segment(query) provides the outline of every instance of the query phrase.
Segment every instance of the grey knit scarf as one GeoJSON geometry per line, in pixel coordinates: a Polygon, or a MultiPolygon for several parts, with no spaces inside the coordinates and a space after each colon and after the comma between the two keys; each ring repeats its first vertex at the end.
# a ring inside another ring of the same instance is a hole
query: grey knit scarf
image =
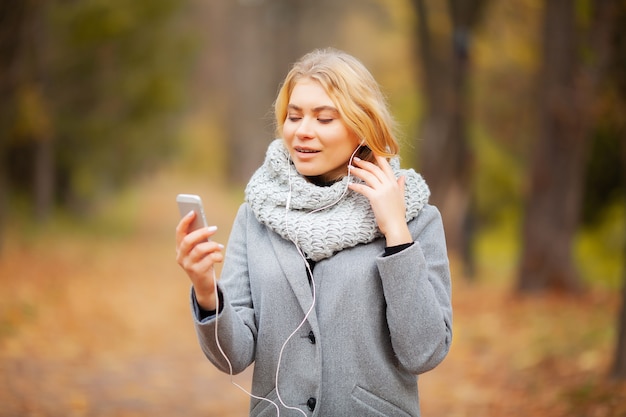
{"type": "MultiPolygon", "coordinates": [[[[360,194],[346,189],[348,182],[361,182],[358,178],[348,176],[329,186],[317,186],[299,174],[290,160],[282,139],[276,139],[269,145],[264,163],[253,175],[246,188],[246,199],[258,221],[286,239],[294,242],[308,258],[318,261],[332,256],[335,252],[361,244],[370,242],[382,235],[377,226],[371,206],[367,198],[360,194]],[[289,209],[285,208],[289,200],[289,209]]],[[[397,177],[402,175],[406,177],[405,197],[407,222],[416,217],[423,206],[427,203],[430,192],[423,178],[413,170],[399,169],[399,158],[393,158],[390,163],[397,177]]]]}

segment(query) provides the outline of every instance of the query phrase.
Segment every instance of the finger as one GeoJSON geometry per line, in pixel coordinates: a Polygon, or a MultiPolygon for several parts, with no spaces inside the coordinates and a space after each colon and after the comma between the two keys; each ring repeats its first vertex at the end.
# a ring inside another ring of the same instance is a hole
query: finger
{"type": "Polygon", "coordinates": [[[351,183],[348,185],[349,189],[350,189],[358,193],[363,195],[370,200],[373,196],[373,190],[374,189],[369,186],[362,184],[355,183],[351,183]]]}
{"type": "Polygon", "coordinates": [[[177,259],[180,259],[186,257],[190,251],[194,249],[198,244],[209,241],[211,237],[215,234],[217,230],[217,226],[209,226],[211,227],[202,228],[194,231],[187,234],[183,234],[182,239],[177,245],[177,259]]]}
{"type": "Polygon", "coordinates": [[[196,214],[193,210],[188,213],[181,219],[177,225],[176,230],[176,246],[179,247],[184,237],[188,234],[188,230],[191,223],[194,219],[196,214]]]}
{"type": "Polygon", "coordinates": [[[207,226],[209,227],[204,227],[188,233],[184,239],[194,243],[195,244],[211,240],[211,237],[215,234],[217,230],[217,226],[207,226]]]}
{"type": "Polygon", "coordinates": [[[373,163],[359,159],[357,161],[358,167],[370,173],[381,183],[386,181],[392,177],[395,181],[395,176],[391,167],[385,158],[380,156],[375,156],[377,163],[373,163]]]}
{"type": "Polygon", "coordinates": [[[190,252],[185,255],[180,257],[179,264],[189,273],[196,275],[203,275],[212,267],[214,263],[223,261],[223,245],[213,242],[204,242],[193,247],[190,252]]]}
{"type": "Polygon", "coordinates": [[[395,178],[395,174],[387,158],[379,155],[375,155],[375,158],[378,166],[380,170],[382,170],[388,178],[395,178]]]}
{"type": "Polygon", "coordinates": [[[379,178],[374,174],[362,168],[351,166],[350,169],[350,173],[363,181],[370,186],[373,187],[377,185],[381,182],[379,178]]]}
{"type": "Polygon", "coordinates": [[[224,246],[212,241],[204,241],[195,245],[188,254],[187,258],[193,262],[197,262],[214,253],[221,252],[224,246]]]}
{"type": "Polygon", "coordinates": [[[200,285],[205,286],[207,282],[206,279],[211,279],[212,275],[211,272],[216,262],[221,262],[221,255],[212,254],[203,258],[197,262],[192,263],[190,262],[185,264],[184,268],[188,275],[191,279],[194,285],[200,285]]]}
{"type": "Polygon", "coordinates": [[[378,165],[368,161],[359,159],[355,162],[359,165],[353,168],[357,169],[358,176],[371,186],[375,186],[388,180],[387,174],[381,169],[378,165]]]}
{"type": "Polygon", "coordinates": [[[359,168],[373,173],[379,169],[376,164],[373,163],[354,156],[353,161],[356,165],[359,168]]]}
{"type": "Polygon", "coordinates": [[[397,181],[398,185],[400,188],[403,199],[406,194],[405,195],[406,183],[406,177],[404,176],[400,176],[397,181]]]}

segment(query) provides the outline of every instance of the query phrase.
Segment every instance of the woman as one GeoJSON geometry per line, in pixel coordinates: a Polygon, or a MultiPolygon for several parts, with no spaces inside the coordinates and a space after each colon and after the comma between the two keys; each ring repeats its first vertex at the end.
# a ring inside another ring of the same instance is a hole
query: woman
{"type": "Polygon", "coordinates": [[[449,351],[452,335],[451,287],[444,233],[438,209],[428,204],[429,189],[420,175],[411,170],[401,170],[396,156],[398,149],[387,105],[374,78],[358,60],[338,50],[316,50],[304,56],[289,72],[274,103],[278,138],[270,144],[264,163],[252,177],[246,189],[246,201],[240,208],[232,229],[225,258],[222,245],[209,240],[216,228],[209,228],[187,233],[194,214],[184,217],[176,228],[177,260],[192,281],[192,307],[200,345],[211,362],[224,372],[239,373],[254,362],[250,416],[420,416],[416,376],[433,368],[441,362],[449,351]],[[225,259],[220,280],[216,282],[213,265],[225,259]]]}

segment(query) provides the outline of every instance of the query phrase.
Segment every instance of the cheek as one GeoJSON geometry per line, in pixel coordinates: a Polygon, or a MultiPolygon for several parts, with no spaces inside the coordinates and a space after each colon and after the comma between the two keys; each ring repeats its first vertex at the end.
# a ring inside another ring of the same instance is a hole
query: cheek
{"type": "Polygon", "coordinates": [[[342,154],[348,154],[348,157],[358,148],[360,141],[355,135],[350,133],[347,129],[339,129],[336,133],[335,138],[337,145],[338,143],[337,151],[342,154]]]}
{"type": "Polygon", "coordinates": [[[295,132],[295,129],[291,126],[288,124],[284,124],[282,128],[282,137],[285,139],[289,139],[293,137],[295,132]]]}

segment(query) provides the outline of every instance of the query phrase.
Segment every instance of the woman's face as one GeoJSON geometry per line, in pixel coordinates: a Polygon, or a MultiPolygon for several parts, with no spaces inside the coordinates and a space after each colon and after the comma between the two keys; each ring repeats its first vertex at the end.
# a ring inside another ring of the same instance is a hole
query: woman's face
{"type": "Polygon", "coordinates": [[[347,167],[350,157],[360,144],[360,140],[357,135],[346,126],[333,102],[319,83],[307,78],[297,82],[290,96],[287,115],[283,128],[283,139],[298,172],[306,177],[318,177],[319,181],[327,182],[341,177],[347,173],[347,167]]]}

